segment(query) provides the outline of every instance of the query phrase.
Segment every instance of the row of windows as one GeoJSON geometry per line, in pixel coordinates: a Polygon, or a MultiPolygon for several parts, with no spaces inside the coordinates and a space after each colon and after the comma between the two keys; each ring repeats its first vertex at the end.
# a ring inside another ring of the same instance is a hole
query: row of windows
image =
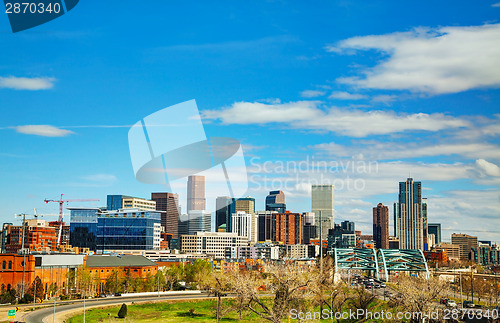
{"type": "MultiPolygon", "coordinates": [[[[2,269],[6,269],[6,264],[7,266],[5,259],[2,263],[2,269]]],[[[9,261],[8,264],[8,269],[12,269],[12,261],[9,261]]],[[[10,289],[11,288],[7,289],[10,290],[10,289]]]]}

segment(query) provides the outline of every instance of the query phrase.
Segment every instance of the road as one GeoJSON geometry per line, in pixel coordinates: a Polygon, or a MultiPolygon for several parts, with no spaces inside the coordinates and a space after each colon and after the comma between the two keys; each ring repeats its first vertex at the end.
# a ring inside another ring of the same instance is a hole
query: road
{"type": "MultiPolygon", "coordinates": [[[[96,306],[117,305],[117,304],[133,302],[142,302],[163,300],[184,299],[189,299],[206,298],[207,294],[189,294],[181,293],[183,294],[154,297],[115,297],[87,300],[85,303],[86,307],[96,306]]],[[[43,323],[43,319],[54,314],[54,307],[46,307],[37,310],[25,316],[23,320],[27,323],[43,323]]],[[[61,312],[81,308],[83,311],[83,302],[79,301],[78,302],[65,305],[59,305],[55,307],[56,314],[61,312]]]]}

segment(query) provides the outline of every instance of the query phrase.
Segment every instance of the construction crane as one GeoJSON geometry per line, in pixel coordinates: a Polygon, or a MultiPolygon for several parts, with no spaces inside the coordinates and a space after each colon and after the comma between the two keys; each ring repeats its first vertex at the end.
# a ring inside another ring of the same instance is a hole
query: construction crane
{"type": "Polygon", "coordinates": [[[63,195],[65,194],[61,194],[61,196],[59,200],[54,200],[44,199],[45,203],[54,202],[59,203],[59,221],[58,219],[59,224],[59,228],[57,242],[58,246],[61,242],[62,231],[63,217],[63,207],[64,203],[75,202],[84,202],[95,201],[99,201],[99,199],[79,199],[63,200],[63,195]]]}

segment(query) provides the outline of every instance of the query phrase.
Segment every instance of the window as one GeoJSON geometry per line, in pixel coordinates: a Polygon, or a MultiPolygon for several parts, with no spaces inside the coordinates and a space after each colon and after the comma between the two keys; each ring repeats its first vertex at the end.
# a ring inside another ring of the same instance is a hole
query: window
{"type": "Polygon", "coordinates": [[[9,261],[8,265],[8,269],[12,269],[12,261],[9,261]]]}
{"type": "Polygon", "coordinates": [[[11,286],[9,283],[7,286],[7,291],[10,291],[11,287],[11,286]]]}
{"type": "Polygon", "coordinates": [[[6,261],[3,261],[2,265],[2,269],[6,269],[6,261]]]}

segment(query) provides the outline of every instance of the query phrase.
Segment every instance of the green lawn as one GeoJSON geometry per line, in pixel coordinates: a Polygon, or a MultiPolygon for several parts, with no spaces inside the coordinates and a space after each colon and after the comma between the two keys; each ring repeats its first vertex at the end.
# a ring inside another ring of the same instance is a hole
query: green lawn
{"type": "MultiPolygon", "coordinates": [[[[216,322],[215,314],[216,302],[216,298],[208,300],[176,301],[167,301],[155,303],[151,303],[137,304],[128,306],[128,313],[126,319],[121,319],[117,318],[117,314],[121,305],[105,308],[95,308],[86,311],[86,322],[181,322],[185,323],[190,322],[216,322]]],[[[255,314],[245,310],[240,321],[239,316],[235,309],[221,319],[222,322],[239,322],[243,323],[254,322],[266,322],[255,314]]],[[[371,310],[374,311],[388,310],[386,302],[377,301],[372,304],[371,310]]],[[[83,322],[83,314],[68,319],[67,323],[79,323],[83,322]]],[[[231,299],[223,299],[223,310],[230,308],[235,302],[231,299]]],[[[369,322],[384,322],[381,320],[373,320],[369,322]]],[[[344,320],[342,322],[356,322],[354,321],[344,320]]],[[[285,318],[282,322],[288,322],[285,318]]],[[[320,322],[320,320],[314,320],[314,322],[320,322]]],[[[319,307],[314,310],[319,311],[319,307]]],[[[292,322],[297,322],[297,320],[292,320],[292,322]]]]}
{"type": "MultiPolygon", "coordinates": [[[[216,300],[173,301],[167,301],[159,303],[153,303],[137,304],[128,306],[128,313],[126,319],[121,319],[117,318],[117,314],[121,305],[107,308],[95,308],[86,311],[86,322],[180,322],[216,322],[215,316],[216,300]]],[[[234,311],[223,317],[222,322],[238,321],[243,323],[259,321],[257,315],[244,312],[241,322],[238,319],[238,314],[234,311]]],[[[71,318],[66,322],[71,323],[79,323],[83,322],[83,314],[71,318]]],[[[227,308],[234,300],[223,299],[224,308],[227,308]]]]}

